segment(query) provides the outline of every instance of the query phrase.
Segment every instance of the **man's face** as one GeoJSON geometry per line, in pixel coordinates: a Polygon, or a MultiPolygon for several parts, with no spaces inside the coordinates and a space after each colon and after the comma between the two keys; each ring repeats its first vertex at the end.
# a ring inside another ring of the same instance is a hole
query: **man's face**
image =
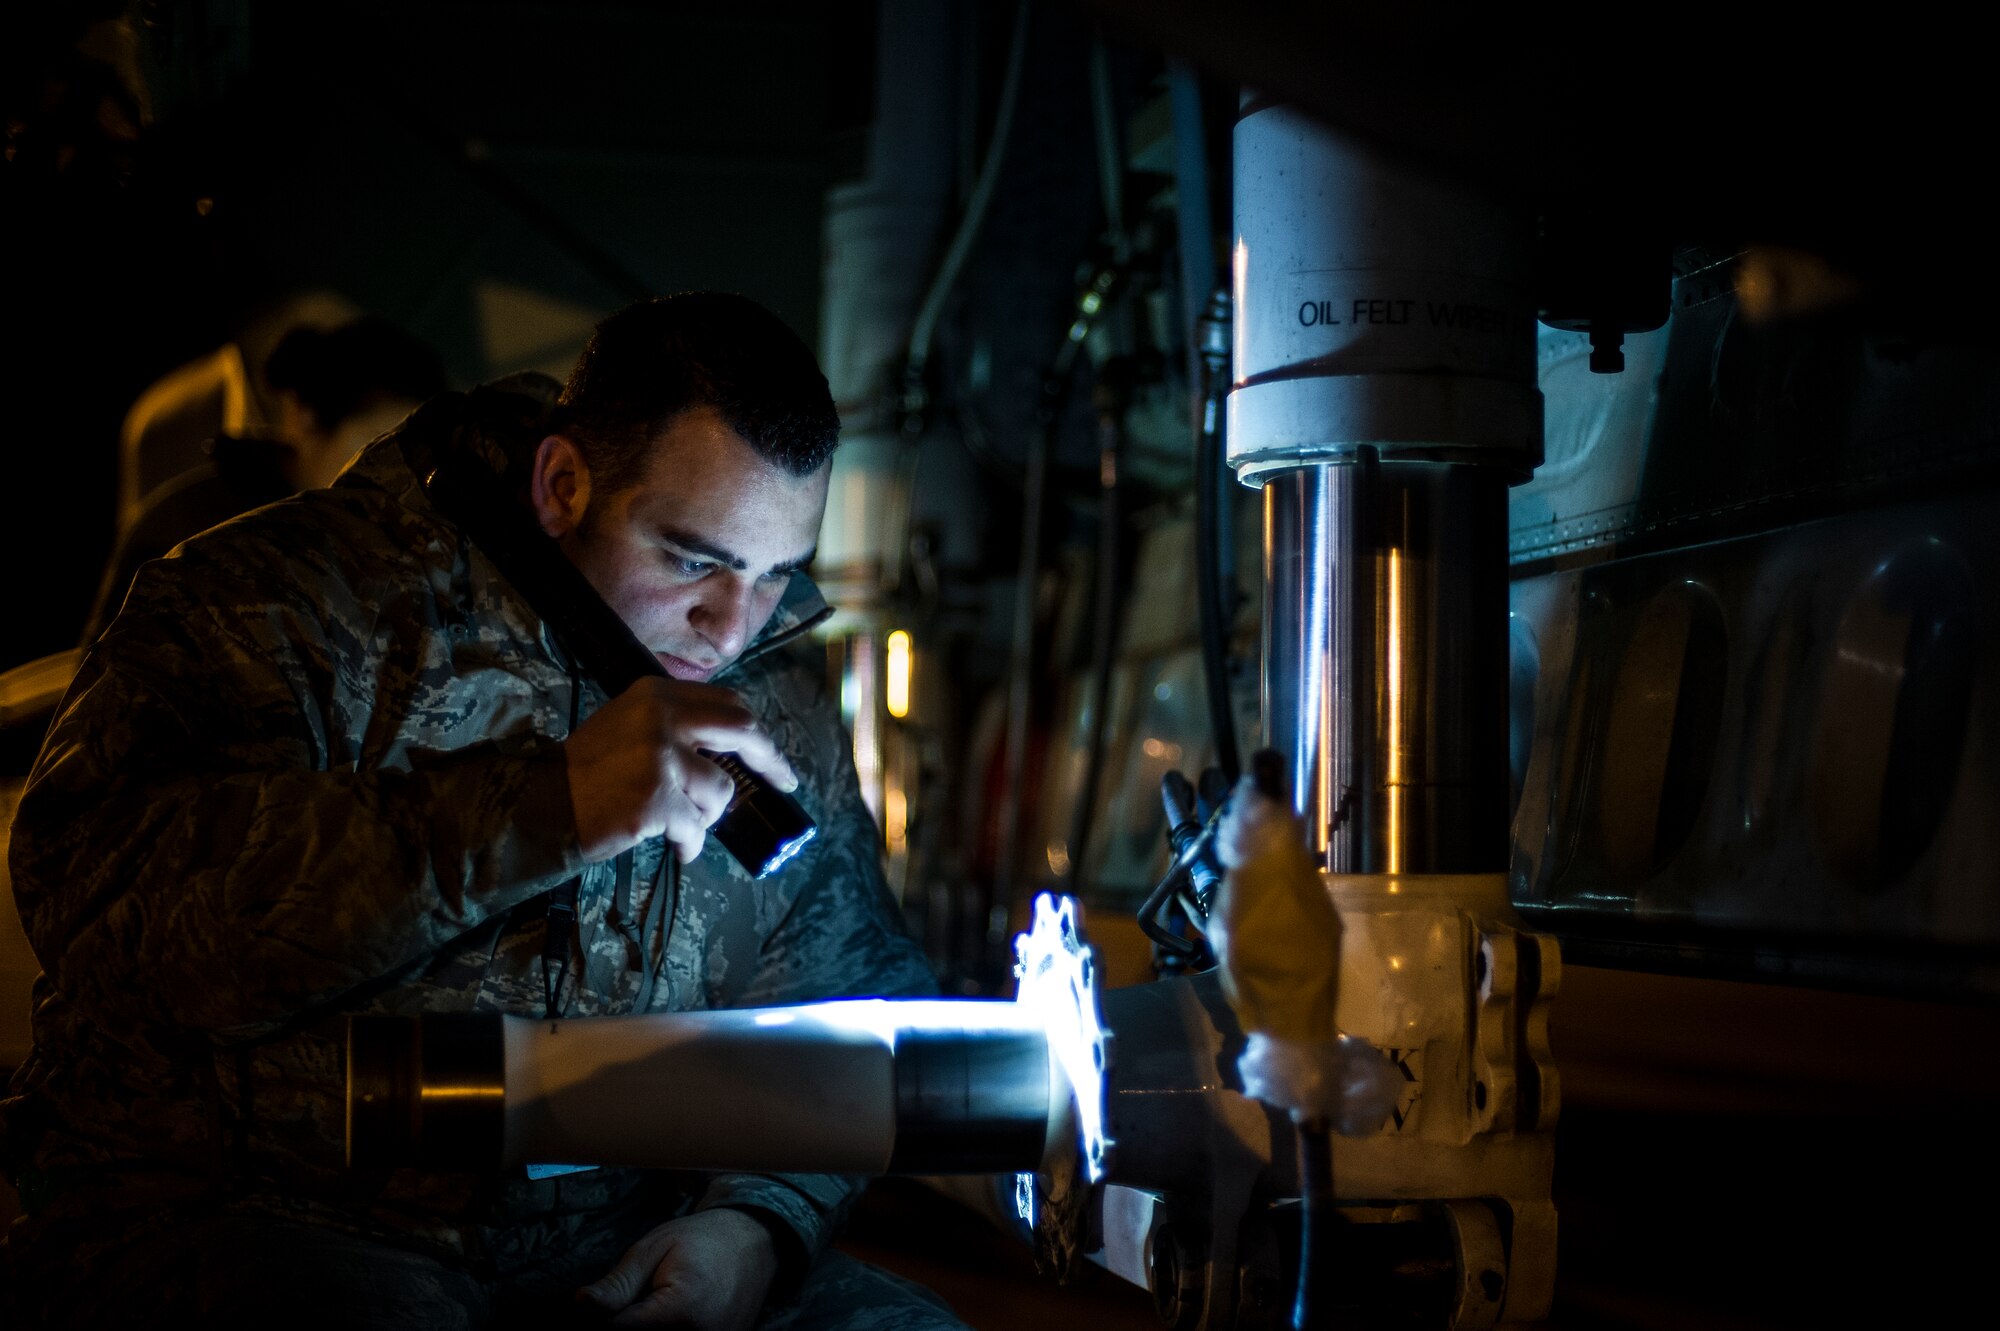
{"type": "Polygon", "coordinates": [[[571,493],[582,512],[551,524],[549,506],[537,495],[542,521],[574,564],[673,676],[685,680],[704,681],[736,659],[772,615],[793,573],[811,560],[827,496],[829,467],[802,478],[766,461],[709,407],[687,410],[656,440],[638,483],[609,495],[588,485],[587,473],[571,493]]]}

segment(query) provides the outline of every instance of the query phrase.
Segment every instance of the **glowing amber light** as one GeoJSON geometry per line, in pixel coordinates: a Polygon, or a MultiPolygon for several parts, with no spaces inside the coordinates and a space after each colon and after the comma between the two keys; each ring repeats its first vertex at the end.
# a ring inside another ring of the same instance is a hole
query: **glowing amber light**
{"type": "Polygon", "coordinates": [[[892,851],[903,851],[907,845],[908,803],[906,794],[900,786],[891,784],[885,792],[885,810],[884,829],[886,842],[892,851]]]}
{"type": "Polygon", "coordinates": [[[907,716],[910,707],[911,639],[907,632],[898,630],[889,634],[887,641],[887,663],[886,706],[891,716],[899,719],[907,716]]]}

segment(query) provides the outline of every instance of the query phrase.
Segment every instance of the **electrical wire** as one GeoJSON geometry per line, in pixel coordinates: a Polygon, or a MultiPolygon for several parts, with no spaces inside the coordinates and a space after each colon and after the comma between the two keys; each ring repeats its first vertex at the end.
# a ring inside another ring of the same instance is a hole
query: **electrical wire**
{"type": "Polygon", "coordinates": [[[996,188],[1012,131],[1027,52],[1031,6],[1028,0],[1022,0],[1017,9],[1008,61],[997,103],[991,139],[976,183],[950,243],[913,322],[906,354],[906,386],[913,392],[919,392],[945,302],[955,286],[977,238],[996,188]]]}
{"type": "Polygon", "coordinates": [[[1314,1118],[1296,1123],[1298,1169],[1301,1192],[1301,1246],[1298,1279],[1291,1323],[1293,1331],[1326,1331],[1334,1325],[1331,1309],[1333,1285],[1331,1253],[1337,1221],[1333,1177],[1333,1151],[1329,1126],[1324,1118],[1314,1118]]]}
{"type": "Polygon", "coordinates": [[[1047,475],[1056,426],[1085,340],[1124,272],[1118,265],[1104,264],[1078,292],[1073,317],[1044,380],[1029,450],[1017,587],[1011,634],[1005,759],[994,909],[989,912],[988,943],[997,946],[1016,893],[1022,798],[1032,694],[1034,632],[1047,475]]]}
{"type": "Polygon", "coordinates": [[[1119,400],[1100,405],[1099,429],[1101,450],[1098,552],[1093,604],[1094,613],[1090,707],[1084,776],[1074,804],[1068,844],[1075,879],[1080,879],[1086,851],[1093,830],[1105,763],[1105,742],[1109,729],[1114,672],[1120,636],[1120,609],[1117,591],[1122,572],[1123,504],[1117,475],[1122,469],[1123,395],[1109,394],[1119,400]]]}
{"type": "Polygon", "coordinates": [[[1200,830],[1174,857],[1165,873],[1148,894],[1138,911],[1137,921],[1143,933],[1164,950],[1184,960],[1200,955],[1200,946],[1171,932],[1158,919],[1159,913],[1173,896],[1177,886],[1190,872],[1212,840],[1223,810],[1218,805],[1200,830]]]}
{"type": "MultiPolygon", "coordinates": [[[[1123,534],[1122,480],[1125,416],[1131,397],[1129,338],[1114,338],[1118,352],[1099,368],[1095,391],[1100,447],[1097,574],[1094,601],[1092,689],[1084,778],[1075,803],[1068,845],[1075,878],[1080,879],[1094,822],[1102,780],[1120,616],[1116,593],[1122,572],[1120,556],[1123,534]]],[[[1113,267],[1122,268],[1130,263],[1130,244],[1125,224],[1124,191],[1125,161],[1120,139],[1107,47],[1098,39],[1091,49],[1091,96],[1106,237],[1113,267]]]]}
{"type": "Polygon", "coordinates": [[[1227,551],[1227,485],[1222,404],[1229,379],[1230,297],[1216,286],[1205,122],[1198,75],[1185,61],[1170,61],[1168,71],[1183,319],[1195,438],[1195,521],[1198,618],[1206,693],[1216,762],[1232,785],[1239,775],[1240,765],[1228,668],[1228,646],[1235,597],[1223,572],[1227,551]]]}
{"type": "MultiPolygon", "coordinates": [[[[1296,1294],[1291,1318],[1292,1331],[1328,1331],[1333,1325],[1333,1252],[1338,1222],[1330,1125],[1325,1117],[1300,1118],[1294,1115],[1302,1220],[1296,1294]]],[[[1250,755],[1251,776],[1260,795],[1284,807],[1289,807],[1284,758],[1272,748],[1262,748],[1250,755]]]]}

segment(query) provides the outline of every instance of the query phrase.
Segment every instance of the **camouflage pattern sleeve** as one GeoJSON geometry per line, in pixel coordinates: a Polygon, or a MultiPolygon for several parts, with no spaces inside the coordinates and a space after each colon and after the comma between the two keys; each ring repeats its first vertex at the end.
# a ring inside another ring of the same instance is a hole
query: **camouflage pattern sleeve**
{"type": "MultiPolygon", "coordinates": [[[[784,673],[775,691],[785,715],[765,718],[799,770],[821,833],[796,865],[802,881],[794,900],[765,941],[749,984],[733,1001],[740,1006],[770,1006],[830,998],[919,996],[936,993],[936,981],[918,945],[908,936],[883,874],[880,835],[860,792],[849,739],[814,661],[796,659],[773,664],[784,673]]],[[[731,1206],[771,1213],[800,1237],[794,1259],[800,1270],[824,1249],[866,1181],[848,1176],[725,1174],[715,1177],[698,1206],[731,1206]]]]}
{"type": "Polygon", "coordinates": [[[531,897],[579,868],[562,749],[532,736],[370,758],[341,737],[370,728],[366,698],[399,690],[421,714],[426,685],[421,662],[397,677],[343,680],[355,661],[397,661],[396,641],[420,638],[424,583],[397,604],[387,576],[376,586],[330,585],[327,569],[350,553],[286,547],[278,534],[295,528],[253,522],[222,528],[142,572],[122,616],[89,655],[47,738],[19,808],[12,841],[12,875],[25,927],[51,983],[85,1013],[141,1015],[229,1038],[253,1035],[356,987],[408,968],[485,918],[531,897]]]}

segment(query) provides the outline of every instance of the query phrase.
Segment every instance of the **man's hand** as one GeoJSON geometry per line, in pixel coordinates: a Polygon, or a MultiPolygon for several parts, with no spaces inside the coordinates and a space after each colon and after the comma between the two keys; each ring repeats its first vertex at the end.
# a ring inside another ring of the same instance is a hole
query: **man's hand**
{"type": "Polygon", "coordinates": [[[605,1313],[612,1327],[693,1328],[697,1331],[747,1331],[755,1322],[779,1266],[770,1235],[758,1221],[738,1210],[719,1208],[696,1212],[662,1224],[635,1243],[603,1278],[577,1291],[577,1302],[605,1313]]]}
{"type": "Polygon", "coordinates": [[[733,781],[698,749],[731,754],[783,791],[797,789],[795,772],[736,694],[726,688],[664,678],[643,678],[582,723],[564,744],[578,838],[586,861],[605,860],[650,837],[663,833],[686,861],[699,855],[707,830],[726,809],[734,793],[733,781]]]}

